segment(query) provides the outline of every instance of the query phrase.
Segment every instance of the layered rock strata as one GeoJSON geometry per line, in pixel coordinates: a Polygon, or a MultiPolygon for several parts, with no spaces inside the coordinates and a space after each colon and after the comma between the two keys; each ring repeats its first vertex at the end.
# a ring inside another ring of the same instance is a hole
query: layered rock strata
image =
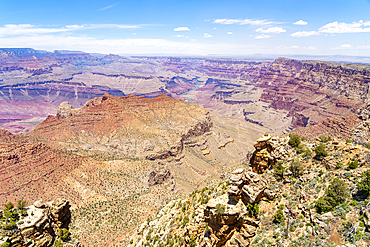
{"type": "Polygon", "coordinates": [[[115,97],[107,94],[103,96],[89,100],[82,108],[74,109],[67,103],[63,103],[58,109],[57,117],[50,116],[29,134],[40,139],[58,142],[64,149],[97,151],[117,154],[134,158],[163,159],[179,155],[182,151],[185,142],[209,132],[212,125],[208,111],[198,105],[171,98],[164,94],[151,99],[132,95],[125,97],[115,97]]]}

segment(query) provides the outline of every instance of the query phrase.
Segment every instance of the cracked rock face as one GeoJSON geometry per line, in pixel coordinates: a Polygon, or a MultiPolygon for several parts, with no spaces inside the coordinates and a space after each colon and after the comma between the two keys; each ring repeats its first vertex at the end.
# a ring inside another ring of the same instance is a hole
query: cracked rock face
{"type": "Polygon", "coordinates": [[[215,199],[211,199],[208,203],[204,211],[205,222],[207,222],[210,228],[208,236],[203,246],[248,246],[250,242],[255,235],[256,230],[259,224],[259,222],[248,216],[248,211],[245,205],[241,200],[237,201],[231,196],[225,194],[215,199]]]}
{"type": "Polygon", "coordinates": [[[259,202],[263,197],[267,197],[267,199],[271,199],[271,193],[267,193],[268,182],[262,178],[259,174],[252,172],[247,172],[243,169],[237,169],[232,174],[230,178],[230,187],[228,193],[218,197],[209,201],[204,211],[204,219],[208,224],[210,228],[209,233],[206,237],[203,246],[228,246],[230,247],[249,246],[254,236],[259,225],[259,221],[253,218],[247,209],[246,205],[259,202]]]}
{"type": "Polygon", "coordinates": [[[64,228],[68,228],[71,218],[70,206],[69,201],[62,199],[57,199],[53,201],[45,203],[41,200],[36,202],[32,205],[25,208],[28,215],[21,220],[25,223],[18,225],[14,235],[10,239],[11,246],[51,246],[56,238],[59,229],[64,228]]]}
{"type": "Polygon", "coordinates": [[[279,160],[283,160],[288,159],[290,155],[295,153],[294,149],[293,149],[288,145],[289,137],[284,138],[280,138],[266,134],[258,139],[254,145],[255,149],[250,160],[250,165],[254,173],[262,174],[266,172],[266,170],[275,165],[279,160]]]}

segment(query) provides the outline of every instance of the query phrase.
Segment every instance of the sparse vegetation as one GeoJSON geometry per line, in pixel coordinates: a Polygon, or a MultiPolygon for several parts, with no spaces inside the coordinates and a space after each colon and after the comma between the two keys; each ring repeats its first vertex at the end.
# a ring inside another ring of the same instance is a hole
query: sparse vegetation
{"type": "Polygon", "coordinates": [[[285,171],[285,169],[283,165],[282,166],[282,162],[278,162],[274,167],[273,170],[274,168],[274,173],[278,180],[279,179],[283,179],[285,171]]]}
{"type": "Polygon", "coordinates": [[[361,174],[361,180],[358,184],[358,189],[367,197],[369,197],[370,193],[370,169],[367,170],[367,171],[361,174]]]}
{"type": "Polygon", "coordinates": [[[273,216],[273,222],[277,224],[280,224],[284,222],[285,220],[284,214],[283,211],[284,205],[281,205],[278,210],[273,216]]]}
{"type": "Polygon", "coordinates": [[[294,148],[297,148],[300,144],[301,143],[301,139],[298,135],[294,134],[290,134],[289,136],[290,138],[288,143],[290,143],[288,144],[294,148]]]}
{"type": "Polygon", "coordinates": [[[344,182],[338,178],[334,178],[330,185],[329,186],[326,191],[326,195],[318,199],[315,204],[316,211],[319,213],[323,213],[331,211],[337,206],[340,204],[345,202],[348,197],[349,193],[348,194],[348,189],[344,182]]]}
{"type": "Polygon", "coordinates": [[[302,176],[303,172],[303,167],[301,163],[297,160],[293,160],[290,165],[289,169],[292,173],[293,177],[298,178],[301,176],[302,176]]]}
{"type": "Polygon", "coordinates": [[[316,146],[315,151],[316,155],[315,158],[319,159],[323,159],[322,158],[327,156],[328,154],[326,150],[324,145],[323,144],[319,144],[321,145],[316,146]]]}

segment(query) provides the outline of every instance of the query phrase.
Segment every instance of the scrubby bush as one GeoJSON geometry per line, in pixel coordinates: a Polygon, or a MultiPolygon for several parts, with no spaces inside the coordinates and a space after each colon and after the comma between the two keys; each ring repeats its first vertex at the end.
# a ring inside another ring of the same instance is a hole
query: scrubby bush
{"type": "Polygon", "coordinates": [[[284,165],[283,167],[282,162],[278,162],[274,167],[274,172],[275,176],[279,179],[283,179],[285,170],[284,165]]]}
{"type": "Polygon", "coordinates": [[[336,167],[336,169],[339,169],[343,167],[343,163],[341,162],[337,162],[336,167]]]}
{"type": "Polygon", "coordinates": [[[27,206],[27,202],[24,200],[18,200],[17,204],[17,208],[18,210],[22,210],[27,206]]]}
{"type": "Polygon", "coordinates": [[[71,234],[70,233],[68,229],[62,228],[60,229],[59,230],[58,235],[63,242],[69,241],[70,239],[71,234]]]}
{"type": "Polygon", "coordinates": [[[348,169],[354,169],[358,168],[358,161],[356,160],[352,160],[354,161],[350,161],[348,164],[348,169]]]}
{"type": "Polygon", "coordinates": [[[279,224],[285,221],[284,213],[283,212],[283,207],[285,206],[281,205],[279,208],[279,209],[273,216],[273,222],[277,224],[279,224]]]}
{"type": "Polygon", "coordinates": [[[352,143],[353,141],[349,139],[346,139],[346,143],[352,143]]]}
{"type": "Polygon", "coordinates": [[[255,204],[247,204],[246,207],[250,215],[254,216],[258,215],[259,211],[259,207],[257,203],[253,203],[255,204]]]}
{"type": "Polygon", "coordinates": [[[361,174],[361,180],[358,184],[358,189],[367,197],[369,197],[370,193],[370,169],[365,172],[361,174]]]}
{"type": "Polygon", "coordinates": [[[291,162],[289,169],[292,173],[293,177],[297,178],[300,177],[303,173],[303,165],[298,161],[295,160],[291,162]]]}
{"type": "Polygon", "coordinates": [[[288,143],[290,143],[288,144],[294,148],[297,148],[301,142],[301,140],[299,136],[294,134],[290,134],[289,136],[290,138],[288,143]]]}
{"type": "Polygon", "coordinates": [[[320,138],[319,136],[319,140],[320,142],[324,142],[324,143],[332,140],[331,136],[326,136],[328,137],[322,136],[320,138]]]}
{"type": "Polygon", "coordinates": [[[331,183],[327,189],[326,191],[326,195],[318,199],[315,204],[316,211],[319,213],[325,213],[331,211],[337,206],[345,202],[349,194],[348,192],[348,188],[347,187],[343,181],[337,178],[335,178],[331,183]]]}
{"type": "Polygon", "coordinates": [[[311,158],[312,154],[312,151],[308,148],[306,148],[304,152],[303,157],[305,159],[307,159],[311,158]]]}
{"type": "Polygon", "coordinates": [[[315,147],[316,158],[321,159],[322,157],[326,157],[328,155],[324,145],[322,144],[319,145],[315,147]]]}

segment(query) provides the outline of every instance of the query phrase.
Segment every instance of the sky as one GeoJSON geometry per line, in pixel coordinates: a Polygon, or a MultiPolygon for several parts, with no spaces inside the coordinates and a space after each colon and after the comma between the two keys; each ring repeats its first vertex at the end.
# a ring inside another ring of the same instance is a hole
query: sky
{"type": "Polygon", "coordinates": [[[303,1],[299,0],[211,0],[134,0],[126,1],[114,0],[110,1],[100,0],[65,0],[61,1],[47,0],[0,0],[0,47],[24,47],[50,51],[57,50],[77,50],[93,53],[137,55],[187,55],[194,56],[217,55],[232,55],[243,56],[257,54],[339,55],[356,56],[370,56],[370,0],[338,0],[334,1],[318,0],[303,1]]]}

